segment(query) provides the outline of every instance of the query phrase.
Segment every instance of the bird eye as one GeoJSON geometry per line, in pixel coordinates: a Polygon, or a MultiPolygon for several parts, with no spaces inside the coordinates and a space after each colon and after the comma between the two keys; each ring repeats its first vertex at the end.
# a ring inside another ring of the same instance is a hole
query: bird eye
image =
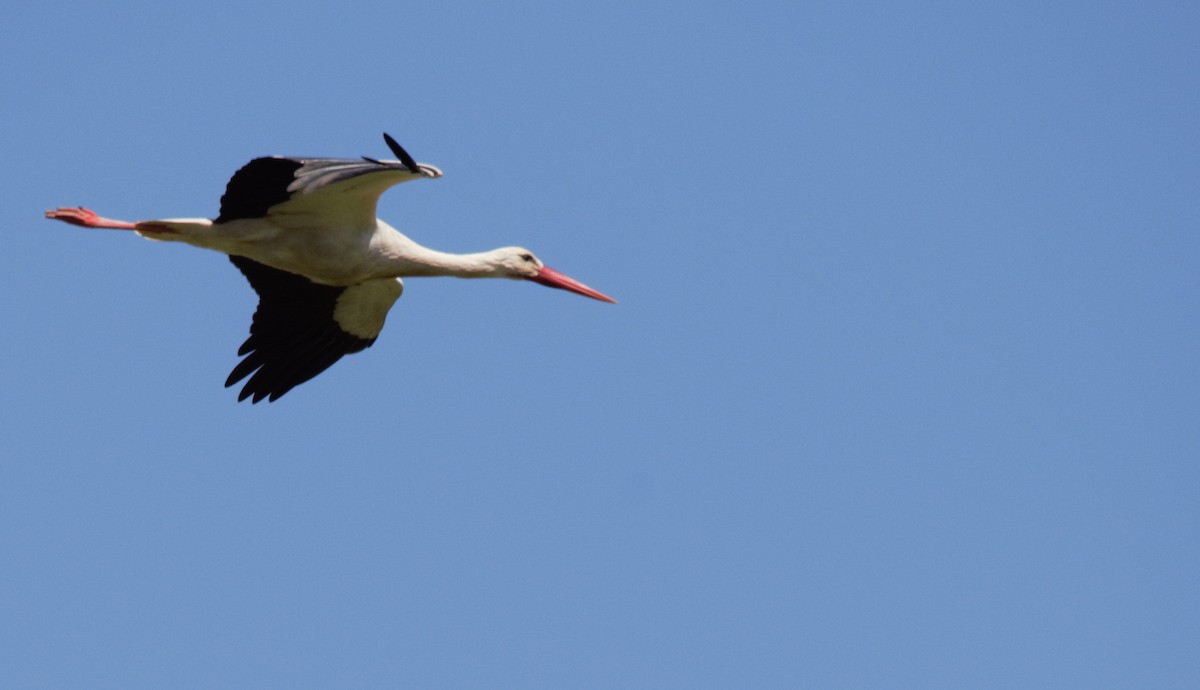
{"type": "Polygon", "coordinates": [[[521,259],[528,262],[532,262],[534,261],[534,257],[530,254],[529,253],[525,253],[520,256],[521,259]]]}

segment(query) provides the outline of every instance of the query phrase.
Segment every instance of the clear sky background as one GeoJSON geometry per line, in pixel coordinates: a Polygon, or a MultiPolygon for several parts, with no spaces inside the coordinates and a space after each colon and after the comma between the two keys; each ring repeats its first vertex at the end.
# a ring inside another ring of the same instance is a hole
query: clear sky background
{"type": "Polygon", "coordinates": [[[1188,2],[397,3],[17,2],[0,24],[0,90],[4,123],[0,476],[0,687],[823,688],[1131,688],[1200,686],[1200,233],[1200,9],[1188,2]],[[242,404],[223,385],[256,303],[240,274],[219,254],[44,221],[44,209],[81,204],[118,219],[215,215],[228,175],[255,155],[388,156],[383,130],[447,176],[393,188],[379,214],[422,243],[453,252],[523,244],[551,265],[621,300],[614,306],[516,281],[410,280],[379,341],[271,406],[242,404]]]}

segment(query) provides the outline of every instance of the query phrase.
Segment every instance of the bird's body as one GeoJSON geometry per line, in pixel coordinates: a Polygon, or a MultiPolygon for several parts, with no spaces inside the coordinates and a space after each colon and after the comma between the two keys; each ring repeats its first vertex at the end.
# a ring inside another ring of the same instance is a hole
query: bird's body
{"type": "Polygon", "coordinates": [[[277,269],[304,276],[317,284],[347,286],[373,280],[419,276],[450,275],[438,269],[439,258],[452,269],[462,262],[455,261],[460,255],[445,255],[421,246],[381,220],[372,228],[340,227],[334,231],[308,226],[300,219],[268,217],[239,219],[217,224],[208,219],[168,219],[139,222],[134,231],[151,240],[181,242],[235,256],[240,256],[277,269]]]}
{"type": "Polygon", "coordinates": [[[245,357],[231,373],[226,386],[249,377],[238,399],[274,400],[328,368],[343,356],[369,347],[381,331],[388,311],[403,292],[402,277],[431,276],[527,279],[605,301],[614,300],[547,267],[526,250],[513,246],[475,254],[450,254],[423,247],[376,217],[376,201],[386,189],[401,182],[443,175],[436,167],[417,163],[385,133],[385,139],[399,160],[262,157],[248,163],[230,179],[217,219],[171,219],[130,222],[105,219],[86,209],[62,208],[45,213],[49,217],[82,226],[133,230],[147,239],[180,242],[225,253],[250,282],[260,299],[249,338],[238,352],[245,357]]]}

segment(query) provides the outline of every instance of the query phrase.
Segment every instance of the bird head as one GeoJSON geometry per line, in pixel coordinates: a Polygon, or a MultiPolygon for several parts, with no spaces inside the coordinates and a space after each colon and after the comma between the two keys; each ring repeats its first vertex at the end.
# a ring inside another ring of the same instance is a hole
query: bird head
{"type": "Polygon", "coordinates": [[[546,266],[530,251],[519,247],[507,247],[494,251],[496,264],[506,278],[529,280],[550,287],[567,290],[591,298],[616,304],[616,300],[582,283],[546,266]]]}

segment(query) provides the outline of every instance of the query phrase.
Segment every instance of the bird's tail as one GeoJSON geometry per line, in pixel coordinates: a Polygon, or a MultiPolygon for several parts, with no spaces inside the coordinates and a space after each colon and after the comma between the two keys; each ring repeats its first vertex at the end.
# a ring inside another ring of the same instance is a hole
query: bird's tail
{"type": "Polygon", "coordinates": [[[210,235],[209,231],[213,225],[212,220],[201,218],[148,220],[136,222],[134,230],[137,234],[147,239],[159,241],[180,241],[200,246],[204,246],[201,238],[210,235]]]}

